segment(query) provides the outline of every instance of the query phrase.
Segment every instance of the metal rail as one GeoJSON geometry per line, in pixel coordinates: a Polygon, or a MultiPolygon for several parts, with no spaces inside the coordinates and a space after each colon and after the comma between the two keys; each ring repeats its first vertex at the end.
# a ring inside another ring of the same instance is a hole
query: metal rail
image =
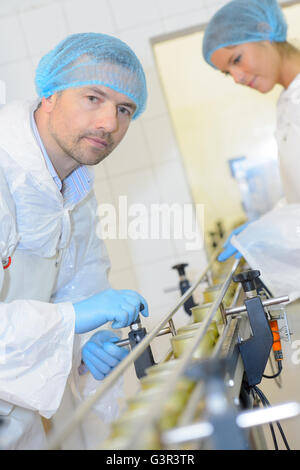
{"type": "MultiPolygon", "coordinates": [[[[190,398],[178,421],[177,428],[185,425],[189,425],[192,421],[195,415],[196,409],[200,399],[203,397],[204,390],[203,389],[203,383],[199,382],[194,389],[190,398]]],[[[227,324],[225,324],[223,329],[222,334],[218,339],[217,343],[214,348],[212,355],[212,358],[216,358],[220,356],[224,341],[226,337],[228,331],[230,327],[231,319],[230,316],[227,324]]],[[[241,284],[239,283],[235,292],[230,308],[233,308],[236,304],[239,298],[242,288],[241,284]]]]}
{"type": "Polygon", "coordinates": [[[231,270],[226,279],[215,302],[213,302],[210,310],[203,321],[203,326],[191,339],[191,344],[182,357],[178,359],[178,365],[176,369],[171,372],[167,382],[163,384],[159,393],[149,400],[149,408],[151,411],[148,415],[143,417],[140,421],[137,421],[136,428],[132,431],[128,437],[128,445],[125,447],[130,450],[140,449],[144,440],[145,443],[145,435],[148,429],[155,426],[161,416],[162,408],[164,404],[165,397],[169,396],[174,391],[176,384],[182,375],[192,359],[193,354],[195,350],[204,337],[211,323],[228,288],[231,281],[232,275],[236,270],[239,264],[240,260],[236,260],[233,265],[231,270]]]}
{"type": "MultiPolygon", "coordinates": [[[[101,386],[93,395],[89,397],[79,406],[70,419],[57,433],[50,434],[47,449],[52,450],[59,449],[60,443],[64,441],[79,424],[90,409],[109,389],[135,360],[144,352],[154,338],[159,334],[166,324],[193,293],[211,268],[217,257],[220,251],[221,247],[217,248],[203,272],[199,276],[195,283],[189,288],[176,304],[158,324],[145,337],[123,361],[109,374],[107,378],[103,380],[101,386]]],[[[197,340],[190,355],[183,362],[184,366],[180,370],[179,376],[181,375],[187,362],[197,346],[204,336],[223,298],[231,280],[232,274],[236,269],[239,263],[238,259],[234,264],[230,274],[224,283],[218,298],[212,305],[212,312],[204,323],[203,329],[201,329],[201,335],[197,333],[197,340]]]]}
{"type": "MultiPolygon", "coordinates": [[[[287,302],[290,300],[288,296],[281,296],[283,297],[273,298],[262,301],[262,306],[267,307],[274,305],[281,304],[287,302]]],[[[245,305],[243,305],[238,307],[227,309],[225,311],[226,316],[230,316],[244,312],[248,311],[247,310],[245,305]]]]}

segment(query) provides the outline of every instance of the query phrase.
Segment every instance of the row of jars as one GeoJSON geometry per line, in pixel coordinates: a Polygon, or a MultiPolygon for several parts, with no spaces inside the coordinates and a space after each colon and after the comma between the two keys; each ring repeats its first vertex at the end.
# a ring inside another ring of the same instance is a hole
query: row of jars
{"type": "MultiPolygon", "coordinates": [[[[149,415],[149,410],[155,405],[156,399],[161,399],[161,389],[168,380],[178,365],[178,360],[189,346],[194,336],[202,325],[209,306],[199,307],[194,307],[192,313],[194,322],[186,325],[178,329],[176,335],[170,338],[173,354],[171,360],[154,365],[146,370],[146,375],[140,379],[140,391],[134,396],[127,401],[127,408],[120,418],[112,424],[110,437],[104,444],[102,448],[109,449],[117,448],[115,449],[125,448],[128,436],[144,418],[149,415]]],[[[145,449],[161,449],[162,445],[160,441],[160,433],[175,426],[186,405],[196,384],[190,379],[182,376],[177,383],[175,389],[164,402],[159,420],[158,425],[155,429],[149,429],[146,433],[143,444],[145,449]]],[[[205,358],[210,356],[219,337],[219,325],[221,324],[222,318],[218,310],[215,318],[210,325],[203,339],[193,354],[193,359],[198,359],[205,358]]]]}

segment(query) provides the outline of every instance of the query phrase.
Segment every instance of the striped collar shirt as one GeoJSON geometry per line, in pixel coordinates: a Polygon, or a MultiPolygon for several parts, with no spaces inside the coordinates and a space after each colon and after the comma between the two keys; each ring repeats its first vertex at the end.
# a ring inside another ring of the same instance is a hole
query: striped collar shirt
{"type": "Polygon", "coordinates": [[[35,137],[44,157],[48,169],[64,199],[65,205],[72,205],[76,204],[85,197],[92,187],[93,181],[93,177],[89,169],[83,165],[80,166],[71,173],[62,181],[59,177],[47,153],[37,128],[34,116],[34,110],[31,115],[31,126],[35,137]]]}

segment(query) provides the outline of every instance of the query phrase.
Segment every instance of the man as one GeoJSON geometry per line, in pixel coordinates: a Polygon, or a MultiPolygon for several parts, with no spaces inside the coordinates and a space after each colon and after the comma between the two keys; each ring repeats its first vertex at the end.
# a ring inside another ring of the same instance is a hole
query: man
{"type": "Polygon", "coordinates": [[[96,236],[96,200],[92,189],[93,177],[88,167],[97,164],[107,157],[123,138],[132,120],[138,117],[145,108],[147,92],[145,78],[141,65],[132,50],[118,39],[101,34],[89,33],[69,36],[40,60],[36,73],[36,85],[40,99],[36,102],[13,102],[0,109],[0,252],[4,269],[0,271],[1,302],[0,351],[0,413],[5,419],[0,431],[0,449],[35,449],[43,447],[45,443],[40,415],[50,418],[58,409],[70,372],[79,380],[78,369],[82,360],[94,379],[101,380],[122,360],[126,352],[113,343],[119,338],[110,331],[97,331],[80,351],[78,344],[79,334],[89,332],[112,320],[112,329],[128,326],[135,320],[143,303],[143,315],[148,316],[147,302],[136,291],[111,289],[107,279],[109,263],[103,242],[96,236]]]}

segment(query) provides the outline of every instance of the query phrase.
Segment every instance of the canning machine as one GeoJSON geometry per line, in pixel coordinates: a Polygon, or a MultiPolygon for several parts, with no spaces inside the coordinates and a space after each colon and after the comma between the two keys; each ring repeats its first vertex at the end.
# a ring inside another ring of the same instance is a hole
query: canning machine
{"type": "MultiPolygon", "coordinates": [[[[185,282],[181,290],[182,295],[177,303],[151,331],[147,333],[139,318],[131,327],[128,337],[118,343],[120,347],[129,345],[132,351],[103,382],[101,388],[75,411],[70,420],[49,442],[49,449],[59,448],[61,443],[80,422],[93,405],[118,379],[134,363],[137,376],[140,382],[140,390],[128,399],[125,408],[118,419],[112,423],[110,437],[100,445],[102,449],[194,450],[199,449],[230,450],[267,449],[263,426],[269,424],[276,448],[277,444],[273,427],[277,427],[287,448],[288,444],[279,421],[297,416],[300,412],[300,404],[292,401],[272,406],[258,386],[264,376],[277,381],[282,369],[281,334],[290,335],[286,321],[285,306],[289,300],[287,296],[274,298],[261,280],[259,271],[251,269],[241,260],[217,263],[217,250],[193,286],[185,282]],[[151,348],[152,340],[163,335],[170,335],[170,349],[164,359],[155,364],[151,348]],[[186,325],[176,329],[172,316],[183,306],[188,313],[186,325]],[[192,296],[205,283],[206,287],[203,293],[203,303],[196,305],[192,296]],[[265,371],[268,361],[273,370],[272,375],[266,376],[265,371]]],[[[177,267],[180,276],[185,276],[184,266],[177,267]]]]}

